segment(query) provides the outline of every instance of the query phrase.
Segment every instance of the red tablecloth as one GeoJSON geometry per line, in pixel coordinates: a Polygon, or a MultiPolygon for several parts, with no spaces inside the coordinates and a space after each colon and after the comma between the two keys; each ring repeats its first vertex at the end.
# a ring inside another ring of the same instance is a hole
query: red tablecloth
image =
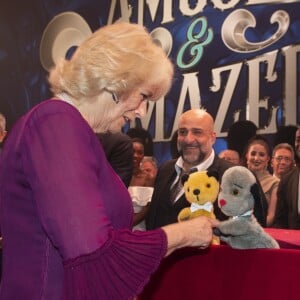
{"type": "Polygon", "coordinates": [[[173,300],[191,300],[195,299],[206,300],[260,300],[264,299],[269,300],[296,300],[300,299],[300,250],[297,250],[300,235],[300,231],[293,231],[293,238],[292,232],[277,230],[267,230],[271,235],[275,237],[284,248],[278,249],[263,249],[241,250],[233,249],[226,245],[217,246],[213,246],[208,249],[202,250],[187,248],[175,252],[164,260],[159,269],[152,277],[150,281],[138,299],[143,300],[147,299],[156,300],[168,299],[173,300]],[[293,245],[293,241],[298,243],[293,245]]]}
{"type": "Polygon", "coordinates": [[[270,228],[266,228],[265,231],[271,235],[271,236],[277,240],[281,248],[290,249],[300,249],[300,230],[294,230],[280,229],[270,228]]]}

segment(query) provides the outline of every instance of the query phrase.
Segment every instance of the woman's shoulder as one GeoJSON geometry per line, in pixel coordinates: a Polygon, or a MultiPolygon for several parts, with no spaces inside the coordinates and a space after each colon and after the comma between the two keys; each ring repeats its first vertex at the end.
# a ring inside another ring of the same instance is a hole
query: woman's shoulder
{"type": "Polygon", "coordinates": [[[38,117],[48,115],[65,112],[63,113],[71,113],[79,115],[79,111],[74,107],[68,103],[65,102],[61,100],[53,99],[49,99],[41,102],[32,108],[25,116],[25,118],[29,118],[34,116],[38,117]]]}
{"type": "Polygon", "coordinates": [[[280,179],[279,181],[279,179],[268,172],[266,172],[262,175],[264,176],[259,177],[259,180],[264,191],[267,192],[273,190],[273,189],[278,187],[280,179]]]}
{"type": "Polygon", "coordinates": [[[35,132],[42,132],[44,129],[46,133],[54,130],[54,128],[57,128],[63,132],[66,126],[70,125],[74,128],[89,128],[87,124],[77,109],[71,105],[63,101],[59,100],[55,100],[49,99],[42,102],[36,105],[32,108],[15,123],[12,129],[9,134],[8,138],[12,139],[13,138],[18,141],[18,144],[27,137],[32,135],[35,132]]]}
{"type": "Polygon", "coordinates": [[[72,123],[76,122],[79,123],[83,122],[83,118],[78,110],[73,106],[61,100],[49,99],[50,100],[45,100],[35,106],[26,114],[21,118],[21,123],[23,128],[29,127],[32,128],[41,126],[51,119],[53,124],[58,123],[61,125],[67,122],[67,120],[72,120],[72,123]]]}

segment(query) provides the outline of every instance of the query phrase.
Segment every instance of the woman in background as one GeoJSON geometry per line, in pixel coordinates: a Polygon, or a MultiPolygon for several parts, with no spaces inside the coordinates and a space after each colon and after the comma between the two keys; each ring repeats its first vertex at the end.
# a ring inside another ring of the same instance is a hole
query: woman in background
{"type": "Polygon", "coordinates": [[[146,215],[148,211],[148,201],[145,199],[150,199],[153,192],[153,188],[154,182],[150,176],[141,168],[141,163],[144,158],[144,145],[143,141],[139,138],[135,137],[136,138],[132,138],[133,156],[133,171],[129,187],[129,192],[132,198],[133,202],[134,211],[133,224],[134,225],[133,229],[145,230],[145,226],[144,221],[146,215]],[[139,187],[143,187],[142,189],[139,187]]]}
{"type": "Polygon", "coordinates": [[[270,227],[274,220],[275,213],[277,201],[277,192],[279,181],[279,179],[271,175],[268,168],[271,157],[271,150],[269,145],[267,141],[261,136],[257,135],[250,139],[246,148],[245,153],[246,163],[248,168],[255,174],[261,185],[264,193],[266,197],[268,205],[267,222],[267,226],[270,227]]]}
{"type": "Polygon", "coordinates": [[[141,163],[144,157],[144,145],[142,140],[138,138],[132,138],[133,156],[133,170],[131,179],[130,184],[130,186],[152,186],[147,183],[148,180],[147,175],[141,168],[141,163]]]}
{"type": "Polygon", "coordinates": [[[101,28],[80,45],[70,60],[63,60],[50,72],[49,81],[54,98],[42,102],[33,108],[17,122],[9,134],[0,160],[0,190],[1,202],[0,219],[3,238],[3,273],[0,292],[1,300],[16,299],[76,300],[81,299],[131,299],[140,292],[163,258],[176,249],[187,246],[208,247],[212,237],[212,228],[218,223],[204,217],[150,231],[132,231],[133,213],[132,202],[126,187],[113,170],[106,158],[95,132],[118,131],[128,122],[145,114],[148,99],[154,101],[164,96],[171,86],[173,71],[172,65],[161,48],[154,43],[142,26],[125,23],[118,23],[101,28]]]}

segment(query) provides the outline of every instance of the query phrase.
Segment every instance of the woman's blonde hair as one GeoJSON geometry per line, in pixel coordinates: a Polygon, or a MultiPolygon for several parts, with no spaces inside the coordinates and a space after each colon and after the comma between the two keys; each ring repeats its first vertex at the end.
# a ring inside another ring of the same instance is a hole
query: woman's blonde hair
{"type": "Polygon", "coordinates": [[[104,91],[108,91],[113,92],[119,95],[129,92],[143,84],[147,85],[151,91],[150,100],[156,100],[165,95],[170,88],[173,75],[173,66],[161,47],[155,44],[144,27],[136,24],[120,23],[105,26],[96,31],[78,47],[73,56],[70,60],[63,60],[49,73],[49,82],[53,93],[58,94],[64,92],[78,100],[97,96],[104,91]]]}

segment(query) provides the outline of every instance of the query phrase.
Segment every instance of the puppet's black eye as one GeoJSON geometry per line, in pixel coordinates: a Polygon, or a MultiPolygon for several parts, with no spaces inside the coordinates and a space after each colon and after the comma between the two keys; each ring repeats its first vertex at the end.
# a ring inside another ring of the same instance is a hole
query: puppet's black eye
{"type": "Polygon", "coordinates": [[[190,188],[188,186],[187,191],[188,192],[190,192],[190,188]]]}
{"type": "Polygon", "coordinates": [[[206,185],[207,188],[210,188],[211,186],[210,182],[209,184],[208,182],[206,185]]]}
{"type": "Polygon", "coordinates": [[[236,196],[239,194],[239,190],[237,189],[233,189],[232,192],[233,195],[236,196]]]}

